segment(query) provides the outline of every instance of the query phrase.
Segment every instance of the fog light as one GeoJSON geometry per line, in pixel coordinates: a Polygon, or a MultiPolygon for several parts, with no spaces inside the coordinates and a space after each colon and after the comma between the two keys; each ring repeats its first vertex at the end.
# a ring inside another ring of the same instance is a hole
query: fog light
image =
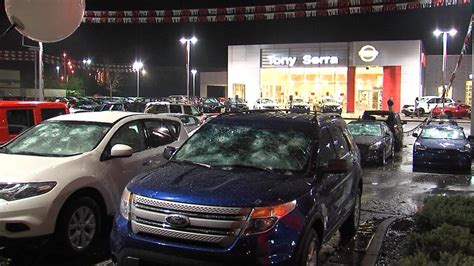
{"type": "Polygon", "coordinates": [[[26,225],[21,223],[6,223],[5,229],[10,232],[15,233],[26,231],[30,230],[29,226],[26,225]]]}

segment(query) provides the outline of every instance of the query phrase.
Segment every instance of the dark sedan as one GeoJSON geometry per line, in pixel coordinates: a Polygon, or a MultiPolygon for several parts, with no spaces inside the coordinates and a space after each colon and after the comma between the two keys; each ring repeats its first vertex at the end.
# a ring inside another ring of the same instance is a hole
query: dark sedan
{"type": "Polygon", "coordinates": [[[362,120],[360,121],[353,121],[348,124],[348,126],[360,151],[361,158],[363,163],[377,163],[383,165],[387,163],[387,159],[394,156],[395,141],[392,133],[385,122],[377,121],[366,121],[362,120]]]}
{"type": "Polygon", "coordinates": [[[212,98],[203,98],[202,101],[202,112],[205,113],[221,113],[221,112],[223,108],[223,104],[221,104],[216,98],[212,98]]]}
{"type": "Polygon", "coordinates": [[[421,134],[413,133],[413,136],[417,138],[414,144],[413,157],[413,171],[419,171],[422,167],[427,167],[431,168],[436,167],[461,170],[462,171],[471,171],[471,147],[469,142],[464,133],[462,128],[453,125],[445,124],[431,124],[422,128],[421,134]]]}
{"type": "Polygon", "coordinates": [[[373,120],[382,121],[387,124],[395,139],[395,152],[400,151],[403,147],[403,125],[407,123],[406,121],[401,121],[400,114],[396,112],[376,110],[371,111],[364,111],[362,118],[364,120],[373,120]]]}

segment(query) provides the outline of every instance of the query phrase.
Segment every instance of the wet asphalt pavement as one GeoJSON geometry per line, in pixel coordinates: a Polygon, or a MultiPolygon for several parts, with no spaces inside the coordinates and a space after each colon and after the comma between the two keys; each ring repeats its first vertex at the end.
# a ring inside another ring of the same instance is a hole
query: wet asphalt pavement
{"type": "MultiPolygon", "coordinates": [[[[412,152],[414,140],[410,132],[409,136],[405,135],[405,147],[391,160],[384,166],[368,166],[363,169],[364,177],[361,219],[361,227],[356,238],[344,243],[338,239],[337,235],[323,246],[323,261],[325,265],[358,265],[362,258],[368,243],[379,222],[388,217],[405,217],[413,214],[420,208],[424,198],[430,195],[442,195],[465,194],[474,195],[474,179],[471,175],[450,173],[449,169],[444,173],[412,172],[412,152]]],[[[0,249],[0,265],[89,265],[98,264],[105,265],[109,264],[108,237],[104,236],[99,246],[93,250],[90,255],[79,257],[65,257],[47,248],[33,247],[25,248],[19,247],[3,256],[12,259],[6,263],[1,257],[5,250],[0,249]]],[[[410,122],[404,126],[404,131],[408,131],[420,123],[410,122]]],[[[470,123],[460,123],[465,129],[466,136],[470,134],[470,123]]]]}

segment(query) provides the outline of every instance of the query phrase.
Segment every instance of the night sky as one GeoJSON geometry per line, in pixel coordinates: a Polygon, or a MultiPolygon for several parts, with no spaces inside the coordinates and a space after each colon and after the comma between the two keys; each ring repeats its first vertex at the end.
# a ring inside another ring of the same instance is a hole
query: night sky
{"type": "MultiPolygon", "coordinates": [[[[441,40],[434,37],[432,33],[435,28],[457,28],[458,34],[449,41],[449,54],[459,54],[471,15],[470,5],[362,15],[337,16],[309,19],[280,20],[280,21],[183,24],[134,24],[130,25],[104,24],[82,24],[78,30],[66,40],[52,44],[45,44],[45,53],[59,56],[64,50],[78,61],[90,56],[97,64],[106,60],[118,64],[131,64],[137,57],[142,59],[149,74],[143,81],[141,90],[145,96],[162,96],[185,92],[184,51],[183,47],[179,42],[180,37],[194,35],[200,40],[193,48],[192,65],[202,71],[227,70],[227,46],[237,44],[328,42],[365,41],[378,40],[422,40],[427,54],[440,54],[442,46],[441,40]]],[[[115,0],[111,1],[95,0],[86,2],[86,10],[152,10],[161,9],[229,7],[277,3],[288,3],[289,1],[169,1],[149,0],[145,1],[115,0]]],[[[32,86],[32,66],[0,62],[0,68],[22,69],[22,86],[32,86]]],[[[20,34],[13,32],[0,41],[0,49],[22,50],[20,34]]],[[[121,95],[132,95],[135,89],[132,74],[121,87],[121,95]]],[[[0,27],[2,31],[9,25],[5,14],[2,10],[0,17],[0,27]]],[[[50,71],[54,66],[46,65],[46,76],[50,71]]]]}

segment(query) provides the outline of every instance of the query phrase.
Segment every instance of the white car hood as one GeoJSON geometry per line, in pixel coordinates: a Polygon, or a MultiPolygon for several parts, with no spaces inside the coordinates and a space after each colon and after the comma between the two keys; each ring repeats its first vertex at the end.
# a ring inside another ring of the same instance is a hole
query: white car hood
{"type": "Polygon", "coordinates": [[[7,154],[0,154],[0,183],[8,182],[31,182],[54,181],[58,179],[59,175],[64,175],[70,162],[75,161],[84,156],[82,155],[67,157],[48,157],[7,154]]]}

